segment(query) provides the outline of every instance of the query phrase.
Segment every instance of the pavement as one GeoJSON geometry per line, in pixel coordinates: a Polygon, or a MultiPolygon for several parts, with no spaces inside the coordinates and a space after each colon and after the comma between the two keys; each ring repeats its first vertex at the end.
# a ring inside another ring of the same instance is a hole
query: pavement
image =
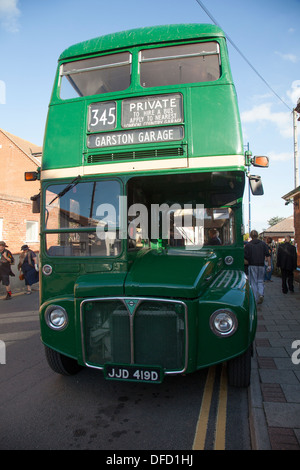
{"type": "Polygon", "coordinates": [[[250,423],[252,446],[254,450],[300,450],[300,291],[299,284],[295,283],[295,293],[282,294],[280,277],[272,276],[272,282],[265,282],[264,302],[257,307],[258,322],[252,365],[252,371],[251,384],[249,389],[250,423]]]}

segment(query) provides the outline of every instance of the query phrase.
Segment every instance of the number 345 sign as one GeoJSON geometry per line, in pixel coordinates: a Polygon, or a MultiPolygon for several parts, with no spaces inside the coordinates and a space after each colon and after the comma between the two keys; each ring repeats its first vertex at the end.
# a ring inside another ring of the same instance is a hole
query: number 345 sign
{"type": "Polygon", "coordinates": [[[89,132],[97,131],[110,130],[116,128],[116,102],[112,101],[111,102],[95,103],[90,105],[89,109],[88,128],[89,132]]]}

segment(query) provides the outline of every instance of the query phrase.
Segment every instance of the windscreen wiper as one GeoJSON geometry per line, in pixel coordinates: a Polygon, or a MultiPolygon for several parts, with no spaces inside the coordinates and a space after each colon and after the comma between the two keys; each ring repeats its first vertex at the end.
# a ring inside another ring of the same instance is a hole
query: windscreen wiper
{"type": "Polygon", "coordinates": [[[76,186],[81,178],[81,176],[78,176],[68,185],[60,192],[54,197],[48,205],[48,206],[52,204],[57,198],[61,198],[64,195],[75,186],[76,186]]]}

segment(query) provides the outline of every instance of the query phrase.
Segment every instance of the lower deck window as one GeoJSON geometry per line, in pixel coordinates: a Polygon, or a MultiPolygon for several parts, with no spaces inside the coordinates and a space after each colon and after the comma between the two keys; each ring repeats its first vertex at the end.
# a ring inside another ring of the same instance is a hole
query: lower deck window
{"type": "Polygon", "coordinates": [[[237,201],[242,197],[244,185],[244,174],[240,172],[212,172],[210,173],[155,175],[133,177],[128,180],[124,194],[119,180],[82,181],[78,178],[69,184],[51,184],[46,188],[45,225],[47,253],[52,256],[99,257],[114,257],[120,254],[123,246],[130,250],[148,247],[172,247],[185,250],[197,250],[206,245],[232,245],[236,240],[235,214],[239,205],[237,201]]]}
{"type": "Polygon", "coordinates": [[[160,239],[163,246],[169,246],[187,250],[201,249],[204,245],[232,245],[236,240],[235,213],[234,207],[237,208],[237,200],[242,197],[244,184],[244,176],[239,172],[214,172],[208,173],[167,175],[136,177],[129,180],[127,187],[128,206],[131,211],[128,218],[130,238],[128,244],[130,249],[141,248],[160,239]]]}
{"type": "Polygon", "coordinates": [[[46,243],[47,253],[51,256],[72,256],[79,257],[83,256],[96,257],[104,257],[117,256],[121,251],[121,241],[119,238],[118,232],[105,232],[104,238],[100,239],[95,232],[87,233],[78,233],[66,233],[46,234],[46,243]]]}
{"type": "Polygon", "coordinates": [[[121,250],[121,241],[119,235],[119,199],[121,192],[120,182],[116,180],[109,180],[81,182],[77,181],[69,184],[54,184],[47,187],[46,192],[45,223],[46,233],[46,245],[47,253],[51,256],[117,256],[121,250]]]}

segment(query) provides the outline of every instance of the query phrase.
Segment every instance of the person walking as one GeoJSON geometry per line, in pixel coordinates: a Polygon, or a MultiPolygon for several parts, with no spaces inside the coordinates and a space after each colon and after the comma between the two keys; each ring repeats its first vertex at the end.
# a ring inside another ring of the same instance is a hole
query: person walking
{"type": "Polygon", "coordinates": [[[248,262],[248,275],[251,288],[252,288],[255,299],[258,304],[262,303],[264,299],[264,285],[265,265],[265,261],[269,261],[268,262],[267,272],[271,271],[271,263],[269,250],[265,242],[259,239],[258,238],[258,233],[255,229],[250,232],[251,241],[245,245],[244,250],[244,257],[248,262]]]}
{"type": "Polygon", "coordinates": [[[284,243],[279,245],[278,249],[277,258],[277,267],[281,268],[282,282],[282,292],[286,295],[289,289],[291,293],[294,292],[294,285],[293,283],[294,279],[293,272],[297,267],[297,255],[296,248],[291,243],[291,237],[286,235],[284,243]]]}
{"type": "Polygon", "coordinates": [[[2,284],[6,287],[6,297],[2,300],[10,300],[12,295],[10,283],[9,276],[14,276],[14,275],[11,270],[11,264],[13,264],[14,260],[14,259],[10,251],[6,249],[8,246],[4,241],[0,241],[0,283],[2,280],[2,284]]]}
{"type": "Polygon", "coordinates": [[[39,281],[39,276],[38,269],[37,258],[34,252],[29,249],[28,245],[23,245],[21,248],[22,253],[21,253],[19,261],[18,268],[24,275],[25,280],[25,284],[27,288],[27,295],[31,294],[31,286],[39,281]]]}

